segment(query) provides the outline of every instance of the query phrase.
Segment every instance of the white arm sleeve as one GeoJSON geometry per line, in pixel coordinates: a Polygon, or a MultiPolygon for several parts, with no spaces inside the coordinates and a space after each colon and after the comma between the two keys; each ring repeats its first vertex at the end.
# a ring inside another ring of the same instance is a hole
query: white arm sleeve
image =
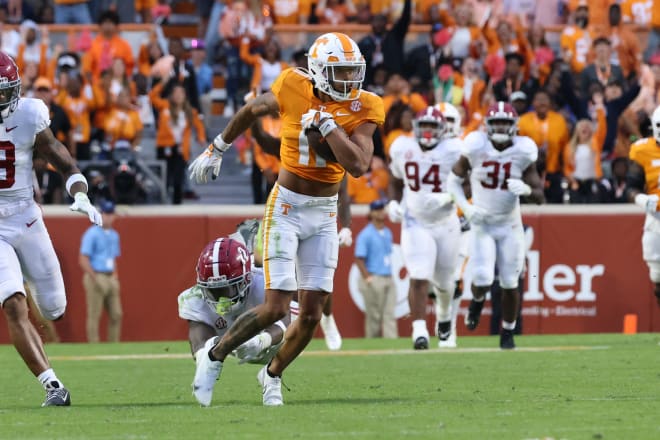
{"type": "Polygon", "coordinates": [[[448,190],[455,202],[461,209],[461,210],[466,211],[469,204],[464,192],[463,187],[464,178],[459,177],[452,171],[449,175],[447,184],[448,190]]]}

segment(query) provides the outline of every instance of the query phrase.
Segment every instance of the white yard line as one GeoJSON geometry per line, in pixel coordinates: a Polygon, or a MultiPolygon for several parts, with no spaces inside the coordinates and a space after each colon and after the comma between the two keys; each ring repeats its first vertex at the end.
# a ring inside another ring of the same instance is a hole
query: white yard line
{"type": "MultiPolygon", "coordinates": [[[[504,351],[498,348],[457,348],[453,349],[435,349],[419,351],[420,350],[406,349],[368,350],[354,350],[332,351],[321,350],[309,351],[304,352],[303,356],[377,356],[386,355],[421,354],[432,355],[443,354],[499,353],[504,351]]],[[[133,360],[190,359],[191,355],[188,353],[178,353],[150,354],[145,354],[90,355],[69,355],[49,356],[50,360],[57,361],[110,361],[133,360]]],[[[605,350],[611,348],[608,346],[550,346],[548,347],[523,347],[517,348],[512,352],[531,352],[570,351],[605,350]]]]}

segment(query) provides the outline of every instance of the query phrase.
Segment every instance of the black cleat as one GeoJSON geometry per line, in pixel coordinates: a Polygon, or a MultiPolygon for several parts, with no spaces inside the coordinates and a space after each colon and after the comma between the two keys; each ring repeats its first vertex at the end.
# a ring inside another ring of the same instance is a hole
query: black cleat
{"type": "Polygon", "coordinates": [[[45,401],[43,402],[42,407],[51,406],[70,406],[71,403],[70,398],[70,394],[66,388],[53,388],[48,389],[45,401]]]}
{"type": "Polygon", "coordinates": [[[465,324],[468,330],[472,331],[476,329],[479,323],[480,317],[484,304],[485,300],[478,302],[473,299],[470,302],[468,309],[468,313],[465,317],[465,324]]]}
{"type": "Polygon", "coordinates": [[[414,343],[414,349],[417,350],[424,350],[428,349],[429,345],[429,342],[427,337],[421,336],[417,338],[416,339],[414,343]]]}
{"type": "Polygon", "coordinates": [[[500,348],[504,350],[515,349],[514,336],[514,331],[510,330],[502,329],[500,336],[500,348]]]}
{"type": "Polygon", "coordinates": [[[447,341],[451,334],[451,321],[447,321],[445,322],[438,322],[437,325],[437,337],[438,335],[440,341],[447,341]]]}

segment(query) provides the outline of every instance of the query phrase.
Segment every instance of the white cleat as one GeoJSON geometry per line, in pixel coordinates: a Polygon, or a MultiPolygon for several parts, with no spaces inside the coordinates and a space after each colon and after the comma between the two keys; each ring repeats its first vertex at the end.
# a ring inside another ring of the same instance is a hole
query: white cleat
{"type": "Polygon", "coordinates": [[[257,373],[257,379],[262,388],[263,406],[283,406],[283,400],[281,388],[281,378],[278,377],[274,378],[269,376],[267,372],[268,365],[266,365],[257,373]]]}
{"type": "Polygon", "coordinates": [[[213,348],[219,339],[219,337],[215,337],[206,341],[203,348],[197,351],[196,356],[196,370],[194,380],[192,385],[194,398],[203,406],[210,406],[212,398],[214,386],[219,377],[223,367],[223,363],[219,361],[211,361],[208,356],[209,351],[213,348]]]}
{"type": "Polygon", "coordinates": [[[342,343],[342,339],[333,316],[333,315],[325,316],[327,315],[322,315],[320,322],[321,327],[325,338],[326,344],[329,350],[334,351],[340,350],[342,343]]]}
{"type": "Polygon", "coordinates": [[[455,333],[453,333],[445,340],[440,340],[438,344],[439,349],[440,348],[456,348],[457,346],[457,339],[455,333]]]}

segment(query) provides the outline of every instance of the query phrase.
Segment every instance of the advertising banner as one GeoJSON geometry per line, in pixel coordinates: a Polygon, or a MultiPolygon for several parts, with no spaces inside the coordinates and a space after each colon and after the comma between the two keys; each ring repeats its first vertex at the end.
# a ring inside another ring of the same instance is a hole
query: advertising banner
{"type": "MultiPolygon", "coordinates": [[[[545,207],[524,210],[524,222],[528,227],[528,245],[526,272],[523,279],[522,326],[523,334],[543,334],[621,332],[625,314],[635,314],[638,318],[638,330],[643,332],[660,331],[660,314],[641,250],[643,215],[631,206],[608,206],[601,209],[567,209],[563,207],[545,207]]],[[[231,234],[242,219],[261,216],[262,207],[199,207],[177,210],[172,207],[146,208],[120,208],[115,226],[121,237],[122,255],[117,262],[124,312],[121,339],[127,341],[158,340],[181,340],[187,338],[187,324],[178,317],[177,294],[194,284],[196,260],[203,246],[214,237],[231,234]]],[[[85,342],[86,309],[81,270],[78,261],[81,236],[90,225],[83,216],[70,215],[63,209],[48,208],[44,217],[63,271],[68,301],[66,315],[55,324],[63,342],[85,342]]],[[[364,337],[364,304],[357,285],[359,274],[354,265],[354,247],[339,250],[339,266],[335,275],[334,314],[343,337],[364,337]]],[[[399,319],[399,336],[409,336],[411,332],[407,300],[408,276],[399,246],[400,225],[388,224],[394,233],[393,274],[398,294],[396,314],[399,319]]],[[[470,334],[489,334],[491,302],[487,301],[480,327],[473,333],[467,331],[461,322],[470,298],[469,261],[466,270],[458,331],[459,337],[470,334]]],[[[352,229],[355,237],[367,223],[366,210],[359,207],[354,210],[352,229]]],[[[434,334],[435,320],[433,304],[429,302],[427,319],[429,330],[434,334]]],[[[0,318],[0,343],[9,342],[4,318],[0,318]]],[[[104,319],[100,337],[105,338],[104,319]]]]}

